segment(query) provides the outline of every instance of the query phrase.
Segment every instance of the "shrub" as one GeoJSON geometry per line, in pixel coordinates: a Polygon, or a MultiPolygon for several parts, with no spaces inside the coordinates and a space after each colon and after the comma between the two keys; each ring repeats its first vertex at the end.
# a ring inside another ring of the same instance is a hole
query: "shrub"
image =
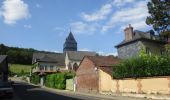
{"type": "Polygon", "coordinates": [[[73,73],[58,73],[54,74],[50,74],[45,77],[45,86],[58,89],[65,89],[66,87],[66,79],[69,79],[74,77],[76,75],[73,73]]]}
{"type": "Polygon", "coordinates": [[[30,78],[31,83],[35,84],[39,84],[40,83],[40,79],[39,75],[33,74],[32,74],[30,78]]]}
{"type": "Polygon", "coordinates": [[[169,57],[165,55],[161,56],[155,55],[151,55],[151,56],[144,53],[141,53],[139,57],[137,58],[133,58],[125,60],[118,64],[113,67],[113,78],[119,79],[126,78],[135,78],[144,77],[161,76],[165,76],[170,75],[170,59],[169,57]]]}

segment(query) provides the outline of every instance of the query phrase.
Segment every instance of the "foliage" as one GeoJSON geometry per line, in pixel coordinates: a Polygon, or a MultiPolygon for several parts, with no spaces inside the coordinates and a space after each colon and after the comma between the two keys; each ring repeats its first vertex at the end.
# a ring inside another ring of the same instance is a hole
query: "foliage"
{"type": "Polygon", "coordinates": [[[165,47],[165,51],[168,56],[170,56],[170,44],[166,44],[165,47]]]}
{"type": "Polygon", "coordinates": [[[147,7],[148,5],[148,9],[150,16],[147,17],[146,22],[148,25],[152,25],[155,31],[158,31],[156,32],[161,33],[166,36],[170,36],[170,0],[150,0],[152,1],[148,2],[147,7]]]}
{"type": "Polygon", "coordinates": [[[45,81],[45,86],[58,89],[65,89],[66,87],[66,79],[69,79],[74,77],[76,75],[73,73],[57,73],[55,74],[50,74],[46,76],[45,81]]]}
{"type": "Polygon", "coordinates": [[[133,58],[125,60],[118,64],[113,67],[113,78],[121,79],[124,78],[133,78],[146,77],[159,76],[163,76],[170,75],[170,57],[169,57],[165,55],[159,55],[161,56],[155,55],[148,55],[142,51],[138,58],[133,58]]]}
{"type": "Polygon", "coordinates": [[[4,44],[0,44],[0,54],[3,55],[8,55],[8,59],[9,63],[16,64],[24,64],[28,65],[32,64],[32,58],[33,52],[37,52],[48,53],[54,53],[52,52],[39,51],[31,48],[27,49],[25,48],[11,47],[5,46],[4,44]]]}
{"type": "Polygon", "coordinates": [[[53,88],[61,89],[65,89],[65,74],[61,73],[56,73],[58,74],[54,74],[48,75],[46,76],[45,85],[45,86],[53,88]]]}
{"type": "Polygon", "coordinates": [[[15,75],[20,76],[29,75],[31,69],[31,65],[27,65],[15,64],[10,64],[9,71],[10,71],[10,75],[13,75],[11,76],[15,75]]]}
{"type": "Polygon", "coordinates": [[[40,79],[39,75],[35,74],[32,74],[30,78],[30,82],[34,84],[39,84],[40,83],[40,79]]]}

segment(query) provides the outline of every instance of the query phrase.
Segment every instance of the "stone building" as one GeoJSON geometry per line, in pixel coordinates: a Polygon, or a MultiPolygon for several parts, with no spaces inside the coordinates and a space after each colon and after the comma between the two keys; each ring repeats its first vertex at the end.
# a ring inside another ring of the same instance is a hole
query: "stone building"
{"type": "Polygon", "coordinates": [[[70,51],[77,51],[77,43],[71,31],[65,41],[63,48],[63,52],[70,51]]]}
{"type": "Polygon", "coordinates": [[[65,64],[64,59],[65,61],[65,55],[62,53],[35,53],[33,54],[32,63],[34,67],[32,71],[34,73],[36,73],[40,75],[43,74],[47,74],[54,73],[62,71],[66,70],[65,69],[65,64]]]}
{"type": "Polygon", "coordinates": [[[125,35],[125,39],[122,42],[115,46],[117,49],[118,53],[118,57],[122,59],[131,58],[129,57],[134,57],[138,56],[142,49],[146,51],[146,53],[151,54],[149,55],[154,54],[162,54],[163,52],[163,48],[166,43],[166,42],[160,39],[159,36],[154,34],[155,33],[151,31],[145,32],[139,31],[137,30],[133,31],[133,28],[130,24],[129,27],[127,27],[124,31],[125,35]]]}
{"type": "Polygon", "coordinates": [[[98,55],[94,52],[86,51],[67,51],[65,57],[65,63],[66,69],[71,70],[72,70],[76,71],[78,68],[78,67],[84,56],[94,56],[98,55]]]}
{"type": "Polygon", "coordinates": [[[108,80],[112,80],[112,66],[120,61],[119,59],[115,58],[112,56],[85,56],[81,62],[79,67],[76,73],[76,90],[82,92],[111,92],[110,88],[112,84],[111,82],[108,82],[108,80]]]}

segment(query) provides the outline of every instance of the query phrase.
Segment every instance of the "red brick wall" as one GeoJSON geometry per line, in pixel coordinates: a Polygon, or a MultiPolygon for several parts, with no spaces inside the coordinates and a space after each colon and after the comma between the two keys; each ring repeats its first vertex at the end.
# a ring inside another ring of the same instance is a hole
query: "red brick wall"
{"type": "Polygon", "coordinates": [[[95,64],[94,66],[93,62],[91,62],[88,58],[84,58],[84,59],[78,69],[76,73],[77,82],[75,83],[77,83],[76,86],[77,91],[90,92],[98,92],[99,86],[99,82],[98,73],[95,69],[95,64]]]}

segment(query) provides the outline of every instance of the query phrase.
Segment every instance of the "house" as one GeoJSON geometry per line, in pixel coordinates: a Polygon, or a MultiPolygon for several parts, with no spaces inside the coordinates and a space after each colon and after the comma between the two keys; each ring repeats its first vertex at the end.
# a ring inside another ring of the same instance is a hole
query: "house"
{"type": "Polygon", "coordinates": [[[72,70],[76,71],[78,67],[84,56],[94,56],[98,55],[94,52],[86,51],[67,51],[65,57],[65,61],[66,69],[71,70],[72,70]]]}
{"type": "Polygon", "coordinates": [[[65,64],[64,59],[65,61],[65,55],[62,53],[33,53],[33,57],[32,62],[33,66],[34,66],[32,71],[33,73],[42,74],[46,74],[55,73],[59,71],[64,71],[65,69],[65,64]]]}
{"type": "Polygon", "coordinates": [[[0,55],[0,81],[8,81],[8,59],[7,55],[0,55]]]}
{"type": "Polygon", "coordinates": [[[154,54],[162,54],[163,52],[164,44],[165,46],[166,42],[167,41],[161,40],[162,39],[158,37],[160,36],[153,34],[155,33],[151,31],[147,32],[137,31],[139,30],[133,31],[133,28],[130,24],[129,27],[125,28],[124,32],[125,34],[125,38],[122,42],[115,46],[117,49],[118,53],[118,57],[122,59],[131,58],[129,57],[134,57],[138,56],[142,49],[146,51],[146,53],[151,54],[149,55],[154,54]]]}
{"type": "Polygon", "coordinates": [[[72,33],[71,31],[65,41],[64,45],[63,46],[63,52],[70,51],[77,51],[77,43],[72,33]]]}
{"type": "Polygon", "coordinates": [[[112,67],[113,65],[118,63],[119,61],[120,60],[112,56],[85,56],[81,62],[79,67],[76,73],[76,79],[75,77],[76,83],[76,89],[77,91],[86,92],[111,92],[112,78],[112,67]]]}

